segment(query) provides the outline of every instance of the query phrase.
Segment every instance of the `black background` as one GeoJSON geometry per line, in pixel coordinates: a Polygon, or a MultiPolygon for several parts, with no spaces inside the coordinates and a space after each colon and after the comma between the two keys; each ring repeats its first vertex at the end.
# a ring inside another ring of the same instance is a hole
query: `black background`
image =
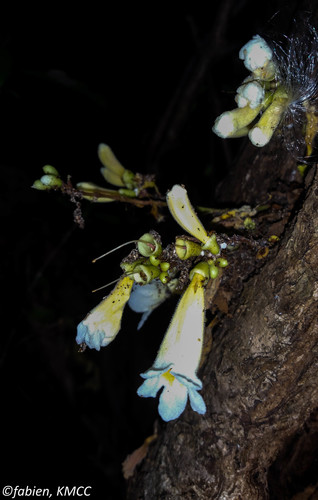
{"type": "Polygon", "coordinates": [[[219,113],[234,106],[233,93],[247,73],[238,57],[239,48],[262,28],[281,5],[277,2],[233,2],[198,2],[195,7],[172,9],[170,3],[122,4],[77,8],[71,14],[52,5],[42,10],[15,12],[2,18],[0,56],[1,196],[2,286],[0,375],[2,400],[2,483],[33,487],[90,485],[94,495],[110,500],[125,498],[125,484],[121,470],[121,462],[152,433],[157,414],[156,401],[140,399],[135,392],[141,382],[139,373],[150,367],[175,305],[173,301],[154,312],[143,328],[136,332],[139,316],[126,309],[120,334],[112,344],[99,352],[88,350],[81,354],[75,342],[76,326],[106,292],[91,294],[91,290],[120,276],[119,261],[130,251],[125,249],[93,265],[90,260],[112,247],[139,236],[151,228],[158,230],[166,245],[179,230],[168,214],[164,223],[157,224],[147,210],[119,204],[83,204],[84,231],[73,225],[73,204],[60,194],[39,192],[30,188],[45,164],[54,164],[64,179],[71,174],[73,182],[88,180],[106,186],[99,172],[100,165],[96,153],[99,142],[107,142],[125,167],[143,173],[155,173],[162,193],[176,182],[185,184],[194,203],[213,207],[214,184],[226,174],[244,142],[240,140],[226,145],[212,134],[211,126],[219,113]],[[182,93],[197,77],[197,63],[212,32],[218,28],[222,14],[225,19],[222,37],[205,58],[205,74],[189,100],[182,93]],[[184,116],[177,127],[173,119],[184,116]],[[170,105],[170,119],[164,118],[170,105]],[[163,123],[164,134],[158,134],[163,123]]]}

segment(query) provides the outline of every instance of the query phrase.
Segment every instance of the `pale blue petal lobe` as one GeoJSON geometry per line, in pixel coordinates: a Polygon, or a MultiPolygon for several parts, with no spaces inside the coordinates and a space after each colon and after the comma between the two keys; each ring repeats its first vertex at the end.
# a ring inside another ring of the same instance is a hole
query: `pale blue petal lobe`
{"type": "Polygon", "coordinates": [[[179,417],[183,412],[186,406],[187,400],[187,388],[175,380],[173,384],[168,386],[165,386],[160,396],[159,402],[158,411],[161,417],[165,421],[170,421],[175,419],[179,417]]]}
{"type": "Polygon", "coordinates": [[[79,344],[85,342],[85,337],[88,329],[87,328],[83,323],[82,321],[81,323],[79,323],[77,327],[77,331],[76,342],[79,344]]]}
{"type": "Polygon", "coordinates": [[[78,324],[77,331],[76,341],[78,344],[85,343],[89,348],[98,350],[99,351],[103,341],[104,337],[105,336],[103,332],[97,330],[92,333],[94,334],[90,334],[89,328],[82,322],[78,324]]]}
{"type": "Polygon", "coordinates": [[[161,382],[159,377],[152,377],[154,378],[147,379],[144,381],[142,385],[138,388],[137,393],[139,396],[144,397],[156,397],[158,391],[162,386],[162,382],[161,382]]]}
{"type": "Polygon", "coordinates": [[[153,310],[149,310],[149,311],[143,313],[143,314],[140,321],[139,322],[137,328],[137,330],[140,330],[145,322],[148,318],[152,311],[153,310]]]}
{"type": "Polygon", "coordinates": [[[189,397],[191,406],[193,410],[200,414],[205,414],[206,412],[206,406],[204,401],[201,395],[194,389],[189,389],[189,397]]]}

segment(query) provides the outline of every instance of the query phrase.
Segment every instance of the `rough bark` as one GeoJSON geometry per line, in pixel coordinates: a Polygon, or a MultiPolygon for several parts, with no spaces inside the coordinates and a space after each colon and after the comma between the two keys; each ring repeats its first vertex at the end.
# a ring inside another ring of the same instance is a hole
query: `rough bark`
{"type": "MultiPolygon", "coordinates": [[[[232,307],[213,330],[213,346],[200,373],[204,386],[202,393],[208,408],[206,415],[202,417],[187,409],[178,420],[167,424],[160,423],[158,440],[151,445],[145,461],[138,467],[128,486],[128,498],[132,500],[176,499],[243,499],[291,498],[293,492],[303,490],[313,482],[312,461],[318,449],[317,438],[318,378],[318,251],[318,177],[316,167],[311,167],[303,192],[297,182],[296,163],[291,158],[279,164],[274,145],[261,152],[249,148],[231,175],[234,182],[227,184],[226,197],[235,201],[256,202],[256,192],[261,200],[269,194],[272,201],[288,207],[281,211],[281,221],[275,225],[276,232],[283,233],[278,249],[269,253],[262,268],[249,274],[241,291],[233,300],[232,307]]],[[[213,309],[208,290],[208,306],[213,309]]],[[[211,336],[211,328],[207,328],[206,336],[211,336]]]]}

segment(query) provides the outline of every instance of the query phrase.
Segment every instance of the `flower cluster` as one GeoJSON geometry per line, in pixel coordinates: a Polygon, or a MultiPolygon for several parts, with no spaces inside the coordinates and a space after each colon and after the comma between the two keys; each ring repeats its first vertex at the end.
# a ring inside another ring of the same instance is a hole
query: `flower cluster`
{"type": "Polygon", "coordinates": [[[198,218],[183,187],[176,185],[167,193],[167,203],[171,213],[180,226],[192,236],[177,237],[174,243],[162,248],[160,236],[154,231],[142,235],[137,242],[136,248],[120,263],[124,274],[114,289],[99,305],[92,310],[78,326],[76,340],[78,344],[99,350],[113,341],[120,329],[122,314],[127,303],[134,311],[143,313],[138,329],[142,327],[149,314],[169,297],[175,291],[183,291],[153,365],[140,376],[145,379],[137,391],[138,395],[145,397],[155,397],[162,388],[159,400],[159,413],[163,420],[168,421],[175,419],[183,412],[189,399],[192,409],[200,414],[204,414],[206,410],[205,402],[199,392],[202,388],[202,383],[197,374],[202,352],[205,310],[204,303],[204,290],[209,279],[216,279],[221,268],[227,266],[227,260],[221,256],[221,249],[215,233],[209,235],[198,218]]]}
{"type": "Polygon", "coordinates": [[[44,174],[41,178],[34,181],[32,188],[39,190],[43,190],[58,189],[61,187],[63,183],[60,177],[60,175],[56,168],[51,165],[45,165],[42,169],[44,174]]]}
{"type": "MultiPolygon", "coordinates": [[[[154,175],[148,174],[135,173],[125,168],[118,160],[109,146],[103,143],[100,143],[97,151],[99,159],[102,164],[100,171],[105,181],[118,189],[109,189],[88,181],[78,182],[75,189],[71,182],[71,176],[68,176],[66,181],[62,180],[56,168],[50,165],[45,165],[43,168],[44,175],[39,179],[35,180],[31,188],[38,190],[58,190],[70,196],[72,202],[77,203],[77,211],[80,212],[80,200],[84,199],[96,203],[107,203],[115,201],[129,203],[139,207],[147,205],[151,206],[153,215],[159,222],[162,218],[159,209],[165,204],[156,184],[154,175]],[[152,195],[148,191],[153,190],[152,195]]],[[[74,219],[78,224],[77,215],[74,213],[74,219]]]]}
{"type": "Polygon", "coordinates": [[[306,21],[289,37],[285,36],[281,42],[263,38],[256,34],[240,51],[239,56],[250,73],[237,89],[235,99],[238,108],[223,113],[217,118],[212,130],[221,138],[248,136],[253,145],[263,147],[270,141],[275,131],[280,129],[282,136],[286,136],[285,144],[290,149],[298,149],[306,147],[306,156],[311,155],[318,122],[316,114],[318,81],[317,76],[318,54],[318,36],[315,29],[306,21]],[[292,130],[294,137],[290,136],[292,130]]]}
{"type": "Polygon", "coordinates": [[[130,198],[135,198],[143,195],[148,188],[154,188],[157,192],[157,188],[153,176],[144,176],[127,169],[120,163],[109,146],[101,142],[98,147],[98,157],[103,166],[100,171],[105,180],[110,184],[118,188],[118,190],[110,189],[106,189],[90,182],[83,182],[77,183],[76,187],[82,194],[84,198],[90,201],[103,202],[110,202],[118,199],[118,195],[130,198]]]}
{"type": "Polygon", "coordinates": [[[218,135],[223,138],[232,137],[239,137],[244,135],[248,135],[252,143],[256,146],[261,147],[268,143],[280,121],[282,114],[288,105],[289,99],[285,89],[279,85],[278,81],[277,70],[273,57],[273,53],[265,40],[256,34],[247,44],[243,46],[239,53],[239,57],[243,60],[246,67],[251,73],[237,90],[235,98],[238,108],[231,111],[225,112],[216,119],[213,130],[218,135]],[[255,119],[261,114],[259,119],[255,124],[255,119]]]}

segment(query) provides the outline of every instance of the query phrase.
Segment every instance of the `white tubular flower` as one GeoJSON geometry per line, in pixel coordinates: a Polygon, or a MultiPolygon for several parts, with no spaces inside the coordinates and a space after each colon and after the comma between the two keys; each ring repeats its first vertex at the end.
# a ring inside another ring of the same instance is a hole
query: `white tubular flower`
{"type": "Polygon", "coordinates": [[[237,103],[238,107],[242,108],[248,105],[253,109],[255,109],[261,104],[264,99],[265,95],[265,91],[263,86],[259,83],[255,81],[249,82],[240,86],[237,90],[237,96],[234,98],[237,103]]]}
{"type": "Polygon", "coordinates": [[[207,233],[197,216],[191,204],[186,191],[181,185],[174,185],[172,189],[168,191],[166,199],[167,201],[168,207],[173,217],[182,228],[200,241],[205,242],[208,238],[207,233]]]}
{"type": "Polygon", "coordinates": [[[174,185],[172,189],[167,194],[166,198],[168,207],[172,215],[176,221],[183,229],[196,238],[203,244],[203,249],[210,250],[213,254],[217,254],[219,250],[218,244],[216,242],[215,235],[209,236],[195,212],[188,197],[186,189],[179,185],[174,185]]]}
{"type": "Polygon", "coordinates": [[[269,106],[264,112],[259,120],[253,128],[249,132],[249,138],[252,143],[253,144],[258,147],[263,147],[269,142],[278,126],[287,107],[289,102],[288,96],[284,89],[279,88],[274,94],[272,102],[269,106]]]}
{"type": "Polygon", "coordinates": [[[200,361],[203,341],[204,321],[204,285],[205,277],[195,272],[190,284],[182,296],[170,324],[159,350],[153,366],[146,372],[141,375],[145,380],[136,393],[143,397],[156,397],[159,390],[163,388],[160,396],[158,410],[162,420],[169,421],[178,418],[184,410],[189,396],[191,408],[200,414],[204,414],[207,410],[204,401],[198,391],[202,389],[202,383],[196,374],[200,361]]]}
{"type": "Polygon", "coordinates": [[[133,287],[132,292],[129,299],[128,304],[133,311],[138,312],[143,314],[137,328],[138,331],[143,325],[153,310],[163,303],[171,294],[170,289],[167,285],[165,285],[158,279],[154,279],[148,284],[142,286],[135,283],[133,287]]]}
{"type": "Polygon", "coordinates": [[[245,67],[249,70],[253,72],[258,69],[264,67],[272,58],[272,52],[270,48],[264,39],[258,35],[255,35],[252,39],[243,46],[239,52],[239,58],[243,60],[245,67]]]}
{"type": "MultiPolygon", "coordinates": [[[[222,113],[215,121],[215,123],[212,129],[215,134],[222,138],[235,137],[240,137],[248,134],[248,125],[257,117],[262,107],[262,103],[254,108],[248,105],[241,107],[236,108],[233,110],[222,113]]],[[[244,104],[245,100],[241,103],[244,104]]]]}
{"type": "Polygon", "coordinates": [[[99,351],[101,347],[106,346],[113,341],[120,329],[121,325],[121,320],[124,308],[129,299],[134,281],[128,277],[123,277],[112,291],[100,304],[90,311],[83,321],[78,324],[76,342],[79,344],[85,343],[90,349],[94,348],[99,351]]]}

